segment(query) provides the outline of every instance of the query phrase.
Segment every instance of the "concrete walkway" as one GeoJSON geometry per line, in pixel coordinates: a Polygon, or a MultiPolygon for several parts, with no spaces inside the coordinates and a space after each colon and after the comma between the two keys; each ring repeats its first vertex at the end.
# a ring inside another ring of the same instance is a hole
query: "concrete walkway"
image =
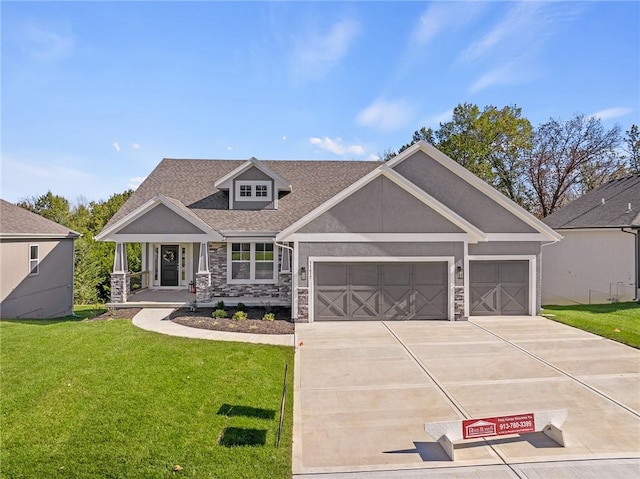
{"type": "Polygon", "coordinates": [[[294,334],[278,335],[239,333],[218,331],[187,327],[176,323],[168,319],[174,309],[170,308],[145,308],[136,314],[132,320],[133,324],[142,329],[168,335],[190,338],[223,341],[229,341],[286,346],[294,346],[294,334]]]}
{"type": "Polygon", "coordinates": [[[296,324],[296,354],[295,358],[293,472],[297,479],[306,479],[319,474],[328,478],[388,477],[393,478],[447,478],[640,477],[640,351],[543,318],[477,318],[467,322],[420,321],[296,324]],[[561,447],[541,433],[472,440],[456,446],[456,462],[450,461],[436,441],[424,432],[424,422],[465,419],[566,408],[569,414],[564,426],[566,447],[561,447]]]}

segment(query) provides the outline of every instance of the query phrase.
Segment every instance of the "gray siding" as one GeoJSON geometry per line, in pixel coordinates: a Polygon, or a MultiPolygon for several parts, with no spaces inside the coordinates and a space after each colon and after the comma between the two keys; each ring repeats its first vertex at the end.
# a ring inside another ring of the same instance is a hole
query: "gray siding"
{"type": "Polygon", "coordinates": [[[117,234],[202,234],[203,231],[171,210],[163,204],[159,204],[142,216],[120,230],[117,234]]]}
{"type": "Polygon", "coordinates": [[[536,231],[483,193],[419,150],[412,156],[406,159],[396,166],[394,170],[399,173],[470,222],[485,232],[490,233],[532,233],[536,231]]]}
{"type": "Polygon", "coordinates": [[[458,233],[464,232],[448,220],[394,183],[386,178],[379,177],[362,188],[301,229],[301,233],[319,232],[324,233],[458,233]]]}
{"type": "Polygon", "coordinates": [[[1,318],[45,318],[65,316],[73,313],[73,288],[74,252],[72,239],[56,240],[37,239],[32,241],[16,240],[1,240],[0,245],[0,255],[2,259],[2,267],[0,271],[0,293],[1,297],[0,314],[1,318]],[[39,271],[37,275],[29,276],[29,247],[32,243],[39,245],[39,271]]]}
{"type": "MultiPolygon", "coordinates": [[[[422,243],[299,243],[299,267],[308,266],[308,260],[309,256],[334,257],[350,257],[361,256],[366,257],[370,256],[374,263],[378,257],[409,257],[414,256],[419,257],[454,256],[456,265],[462,265],[463,246],[461,242],[452,243],[434,242],[426,242],[422,243]]],[[[308,286],[308,281],[300,281],[299,286],[304,287],[308,286]]]]}

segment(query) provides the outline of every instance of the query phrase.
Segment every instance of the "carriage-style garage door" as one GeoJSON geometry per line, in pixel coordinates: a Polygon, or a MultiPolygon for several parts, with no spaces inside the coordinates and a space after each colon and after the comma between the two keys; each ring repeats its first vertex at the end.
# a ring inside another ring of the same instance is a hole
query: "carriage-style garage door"
{"type": "Polygon", "coordinates": [[[323,263],[317,262],[315,266],[313,293],[314,305],[314,320],[342,320],[347,319],[368,320],[413,319],[448,319],[447,262],[411,263],[323,263]]]}
{"type": "Polygon", "coordinates": [[[529,315],[529,261],[515,260],[513,261],[470,261],[471,315],[529,315]]]}

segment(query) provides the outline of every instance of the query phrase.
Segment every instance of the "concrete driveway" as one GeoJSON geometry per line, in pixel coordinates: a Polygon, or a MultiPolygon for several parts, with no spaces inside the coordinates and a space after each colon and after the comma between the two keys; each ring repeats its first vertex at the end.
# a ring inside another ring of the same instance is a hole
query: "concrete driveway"
{"type": "MultiPolygon", "coordinates": [[[[513,477],[513,468],[505,465],[567,460],[630,459],[640,458],[640,351],[540,317],[493,317],[461,322],[420,321],[392,322],[357,322],[302,324],[296,325],[293,467],[294,474],[358,471],[376,471],[487,465],[489,477],[513,477]],[[561,447],[541,433],[468,441],[456,446],[456,462],[451,462],[436,442],[424,432],[424,423],[522,413],[568,408],[568,417],[563,427],[566,447],[561,447]],[[502,465],[508,473],[503,476],[489,471],[496,465],[502,465]]],[[[631,471],[638,471],[638,461],[629,461],[631,471]]]]}

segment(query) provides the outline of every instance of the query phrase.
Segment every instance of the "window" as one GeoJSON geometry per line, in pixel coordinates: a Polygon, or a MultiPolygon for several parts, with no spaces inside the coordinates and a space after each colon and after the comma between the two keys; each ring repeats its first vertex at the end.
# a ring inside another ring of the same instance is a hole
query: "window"
{"type": "Polygon", "coordinates": [[[256,192],[255,196],[258,197],[262,197],[266,198],[268,196],[267,193],[267,185],[256,185],[255,188],[256,188],[256,192]]]}
{"type": "Polygon", "coordinates": [[[250,279],[251,251],[251,243],[233,243],[231,250],[232,274],[231,279],[238,280],[245,280],[250,279]]]}
{"type": "Polygon", "coordinates": [[[269,181],[237,181],[235,188],[235,199],[238,201],[271,201],[271,193],[272,183],[269,181]]]}
{"type": "Polygon", "coordinates": [[[37,275],[39,272],[39,245],[29,245],[29,275],[37,275]]]}
{"type": "Polygon", "coordinates": [[[274,243],[232,243],[229,249],[230,273],[227,280],[231,283],[236,282],[242,283],[245,282],[269,283],[273,283],[276,277],[276,264],[274,252],[274,243]]]}
{"type": "Polygon", "coordinates": [[[251,185],[241,184],[240,187],[240,197],[249,197],[249,199],[252,195],[252,190],[251,185]]]}

